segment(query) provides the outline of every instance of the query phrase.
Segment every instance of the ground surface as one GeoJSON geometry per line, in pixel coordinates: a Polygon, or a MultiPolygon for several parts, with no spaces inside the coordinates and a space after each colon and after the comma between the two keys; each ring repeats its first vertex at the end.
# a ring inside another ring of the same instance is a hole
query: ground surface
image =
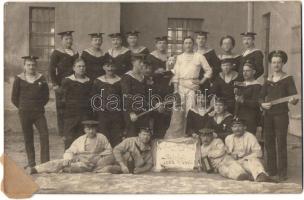
{"type": "MultiPolygon", "coordinates": [[[[289,179],[284,183],[274,184],[276,183],[258,183],[246,181],[240,182],[226,179],[221,177],[217,174],[212,174],[185,172],[150,173],[142,175],[121,175],[99,174],[90,173],[80,174],[43,174],[32,176],[40,187],[39,193],[298,193],[302,191],[302,173],[301,175],[302,168],[301,139],[290,135],[288,139],[289,171],[289,179]]],[[[23,138],[21,133],[5,130],[5,153],[8,155],[21,167],[26,165],[26,157],[24,149],[23,138]]],[[[51,132],[50,139],[51,159],[61,158],[63,151],[63,143],[60,137],[51,132]]],[[[39,164],[39,138],[36,133],[35,139],[36,159],[39,164]]]]}

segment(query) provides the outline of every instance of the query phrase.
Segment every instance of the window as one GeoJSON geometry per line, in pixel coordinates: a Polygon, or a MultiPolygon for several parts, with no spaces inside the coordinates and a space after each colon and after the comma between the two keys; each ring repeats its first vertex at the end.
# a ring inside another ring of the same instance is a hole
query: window
{"type": "Polygon", "coordinates": [[[46,75],[49,62],[50,54],[54,50],[55,36],[55,9],[48,7],[30,7],[30,46],[29,53],[39,57],[39,67],[40,71],[46,75]]]}
{"type": "Polygon", "coordinates": [[[202,19],[193,19],[173,18],[169,18],[168,21],[168,53],[172,55],[174,55],[178,54],[182,52],[182,42],[184,37],[189,36],[193,36],[195,31],[203,30],[202,29],[204,20],[202,19]]]}

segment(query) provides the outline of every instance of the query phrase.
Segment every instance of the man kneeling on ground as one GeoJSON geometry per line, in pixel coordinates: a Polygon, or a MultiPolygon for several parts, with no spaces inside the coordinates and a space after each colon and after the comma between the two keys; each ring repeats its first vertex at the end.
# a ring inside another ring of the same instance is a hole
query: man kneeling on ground
{"type": "Polygon", "coordinates": [[[256,137],[253,134],[246,131],[246,126],[244,121],[240,119],[236,118],[232,124],[232,134],[228,135],[225,140],[226,149],[228,154],[249,174],[250,174],[254,181],[261,182],[271,182],[275,181],[268,176],[260,159],[262,158],[262,152],[261,147],[258,142],[256,137]]]}
{"type": "Polygon", "coordinates": [[[152,156],[152,152],[150,143],[151,135],[152,131],[148,128],[140,128],[139,132],[138,137],[131,137],[124,140],[114,148],[113,153],[117,162],[119,163],[122,172],[125,173],[132,173],[137,174],[146,172],[150,170],[153,166],[152,156]]]}
{"type": "Polygon", "coordinates": [[[60,172],[73,173],[92,172],[109,173],[115,173],[118,166],[114,166],[115,160],[112,152],[112,148],[106,137],[102,133],[97,133],[97,129],[98,121],[87,120],[89,121],[83,121],[84,129],[85,134],[76,139],[72,144],[69,149],[66,150],[63,156],[63,159],[59,159],[47,162],[36,166],[30,169],[30,174],[39,173],[56,173],[60,172]]]}

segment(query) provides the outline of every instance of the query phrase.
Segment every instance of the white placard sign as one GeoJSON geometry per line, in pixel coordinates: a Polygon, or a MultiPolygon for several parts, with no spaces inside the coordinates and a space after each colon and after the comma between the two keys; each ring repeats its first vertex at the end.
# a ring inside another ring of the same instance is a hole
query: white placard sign
{"type": "Polygon", "coordinates": [[[165,141],[167,140],[158,141],[156,149],[156,156],[155,171],[161,171],[165,170],[172,171],[192,171],[195,165],[196,151],[197,145],[197,141],[194,140],[190,138],[186,138],[182,139],[175,140],[165,141]]]}

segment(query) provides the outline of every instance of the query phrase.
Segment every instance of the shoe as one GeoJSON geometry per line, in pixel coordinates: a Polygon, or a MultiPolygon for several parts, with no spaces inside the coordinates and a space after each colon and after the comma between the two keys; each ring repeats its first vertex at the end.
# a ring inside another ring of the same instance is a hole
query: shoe
{"type": "Polygon", "coordinates": [[[246,173],[242,173],[244,174],[240,174],[237,178],[236,180],[241,181],[250,180],[250,175],[246,173]]]}
{"type": "Polygon", "coordinates": [[[272,183],[277,182],[269,176],[264,173],[261,173],[257,176],[256,181],[257,182],[274,182],[272,183]]]}
{"type": "Polygon", "coordinates": [[[36,169],[33,167],[27,167],[25,170],[28,175],[37,174],[38,173],[36,169]]]}

